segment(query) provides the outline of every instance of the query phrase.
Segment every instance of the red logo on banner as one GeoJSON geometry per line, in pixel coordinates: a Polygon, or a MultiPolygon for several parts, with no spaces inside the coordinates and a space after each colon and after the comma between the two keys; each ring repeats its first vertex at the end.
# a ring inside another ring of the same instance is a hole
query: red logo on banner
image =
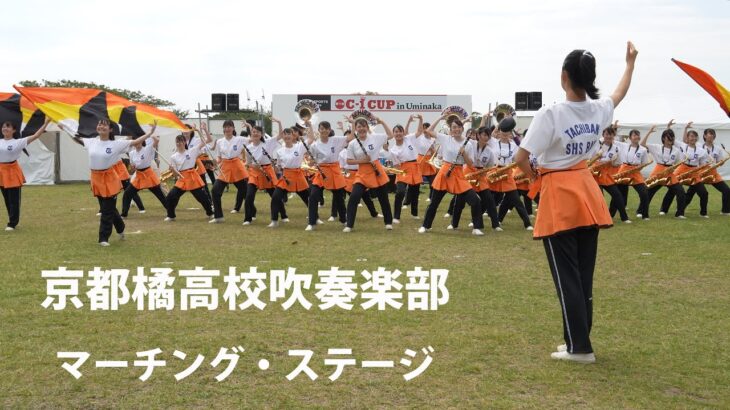
{"type": "Polygon", "coordinates": [[[345,104],[344,105],[344,101],[342,99],[338,99],[335,103],[335,107],[338,109],[343,109],[345,104]]]}

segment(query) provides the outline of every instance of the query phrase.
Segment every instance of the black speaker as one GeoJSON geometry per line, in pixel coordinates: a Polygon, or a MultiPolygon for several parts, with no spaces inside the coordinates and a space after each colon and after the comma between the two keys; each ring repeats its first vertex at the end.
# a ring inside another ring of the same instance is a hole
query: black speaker
{"type": "Polygon", "coordinates": [[[217,111],[221,112],[226,110],[226,94],[220,93],[213,93],[212,96],[212,101],[211,108],[212,106],[212,111],[217,111]]]}
{"type": "Polygon", "coordinates": [[[530,91],[528,101],[529,99],[528,110],[534,111],[539,110],[542,106],[542,92],[531,92],[530,91]]]}
{"type": "Polygon", "coordinates": [[[239,94],[227,94],[226,97],[226,103],[227,111],[238,111],[239,109],[239,94]]]}
{"type": "Polygon", "coordinates": [[[524,111],[528,110],[528,93],[526,92],[516,92],[515,95],[515,110],[518,111],[524,111]]]}

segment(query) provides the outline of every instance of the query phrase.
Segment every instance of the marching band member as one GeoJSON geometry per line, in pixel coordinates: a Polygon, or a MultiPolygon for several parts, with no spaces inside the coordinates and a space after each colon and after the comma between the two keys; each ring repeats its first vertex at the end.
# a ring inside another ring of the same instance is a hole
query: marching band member
{"type": "MultiPolygon", "coordinates": [[[[390,150],[395,157],[400,169],[404,174],[397,175],[396,180],[396,192],[394,206],[394,223],[400,223],[401,207],[405,197],[411,209],[411,215],[414,219],[418,219],[418,203],[420,191],[420,186],[423,179],[421,172],[421,167],[418,161],[418,138],[413,134],[405,135],[405,130],[401,125],[396,125],[393,129],[395,141],[390,150]]],[[[409,121],[415,117],[411,115],[409,121]]]]}
{"type": "Polygon", "coordinates": [[[50,119],[47,117],[44,123],[33,135],[27,137],[16,139],[14,137],[18,128],[16,124],[11,121],[5,121],[2,125],[2,139],[0,139],[0,187],[8,215],[9,221],[5,229],[7,231],[14,231],[19,222],[21,197],[21,189],[25,179],[24,175],[20,166],[17,161],[23,151],[23,149],[40,137],[45,131],[50,119]]]}
{"type": "MultiPolygon", "coordinates": [[[[126,165],[121,158],[114,165],[114,169],[118,176],[122,185],[122,189],[126,191],[126,188],[130,185],[130,181],[131,177],[129,173],[126,165]]],[[[137,192],[132,194],[132,199],[134,202],[138,209],[139,213],[145,213],[145,208],[143,203],[140,197],[137,192]]],[[[115,140],[113,134],[110,139],[115,140]]],[[[126,153],[129,154],[129,151],[126,153]]]]}
{"type": "MultiPolygon", "coordinates": [[[[491,132],[487,126],[481,126],[477,131],[477,141],[467,144],[467,151],[470,158],[472,158],[472,166],[464,165],[464,170],[467,175],[471,173],[481,173],[474,177],[473,188],[479,197],[482,205],[482,213],[487,212],[490,218],[492,229],[498,232],[503,230],[500,226],[498,213],[485,170],[495,167],[496,161],[496,156],[494,152],[490,147],[489,141],[491,132]]],[[[465,204],[463,200],[457,199],[454,207],[454,211],[451,224],[454,229],[458,227],[460,220],[461,213],[465,204]]],[[[473,223],[468,224],[472,227],[473,223]]]]}
{"type": "MultiPolygon", "coordinates": [[[[684,159],[684,155],[681,149],[674,145],[675,135],[671,127],[673,120],[669,122],[667,129],[662,132],[661,139],[662,144],[648,144],[647,141],[649,134],[645,135],[640,144],[647,149],[654,159],[655,165],[650,175],[649,179],[656,179],[665,173],[670,172],[669,168],[681,163],[684,159]]],[[[679,219],[685,219],[684,212],[686,206],[685,199],[685,193],[681,185],[677,183],[676,174],[673,172],[665,176],[666,182],[663,181],[651,187],[647,183],[648,191],[648,196],[647,209],[657,191],[664,186],[676,196],[677,202],[677,209],[675,217],[679,219]]],[[[668,212],[668,208],[661,208],[659,214],[664,215],[668,212]]]]}
{"type": "MultiPolygon", "coordinates": [[[[296,193],[302,200],[307,207],[309,204],[309,186],[305,177],[304,172],[301,167],[306,149],[303,143],[297,139],[303,138],[301,134],[289,128],[283,130],[284,145],[276,151],[277,163],[282,168],[282,176],[278,180],[271,199],[271,223],[267,226],[271,228],[278,226],[279,223],[278,218],[279,214],[286,215],[284,199],[288,193],[296,193]]],[[[317,203],[317,199],[311,202],[317,203]]]]}
{"type": "MultiPolygon", "coordinates": [[[[430,123],[424,123],[422,115],[417,114],[412,117],[419,119],[419,124],[415,134],[416,138],[416,146],[418,153],[417,161],[419,165],[422,177],[425,178],[429,186],[429,195],[427,199],[430,203],[433,193],[433,189],[432,184],[437,171],[428,161],[438,148],[435,145],[437,140],[426,137],[424,131],[430,127],[430,123]]],[[[406,128],[406,133],[408,133],[408,124],[406,128]]]]}
{"type": "MultiPolygon", "coordinates": [[[[151,166],[155,156],[159,142],[159,138],[152,136],[151,141],[147,141],[140,145],[138,145],[129,151],[130,162],[134,171],[134,179],[124,189],[124,193],[122,199],[122,208],[121,217],[126,219],[132,201],[135,195],[139,196],[137,192],[147,188],[160,202],[165,210],[166,208],[166,197],[162,191],[160,179],[151,166]]],[[[144,211],[140,208],[140,212],[144,211]]]]}
{"type": "Polygon", "coordinates": [[[188,192],[190,192],[203,208],[207,216],[212,219],[214,215],[209,197],[204,189],[205,184],[202,179],[196,168],[196,162],[206,144],[211,142],[208,135],[204,141],[201,137],[197,139],[197,145],[190,146],[186,146],[187,137],[182,133],[176,137],[176,151],[170,156],[170,168],[177,176],[177,180],[174,186],[167,195],[167,216],[163,221],[168,222],[175,221],[176,217],[175,211],[181,196],[188,192]]]}
{"type": "MultiPolygon", "coordinates": [[[[689,122],[686,126],[684,132],[683,142],[677,144],[684,153],[685,159],[675,172],[678,177],[678,183],[680,186],[686,184],[690,185],[685,196],[697,194],[700,199],[700,217],[709,218],[707,214],[708,193],[703,183],[699,177],[700,168],[709,163],[710,156],[705,149],[697,146],[698,136],[697,132],[693,130],[689,130],[693,122],[689,122]],[[679,177],[684,175],[688,176],[683,180],[679,180],[679,177]]],[[[662,201],[662,211],[667,212],[675,195],[669,190],[662,201]]],[[[685,200],[685,210],[689,202],[685,200]]]]}
{"type": "MultiPolygon", "coordinates": [[[[649,161],[647,149],[639,144],[641,138],[638,130],[634,129],[629,132],[629,143],[623,142],[613,141],[618,146],[622,164],[619,168],[617,174],[625,173],[630,170],[647,165],[649,161]]],[[[621,183],[617,183],[618,188],[626,205],[628,204],[628,192],[629,186],[633,187],[639,197],[639,203],[636,214],[637,218],[649,221],[648,194],[644,178],[639,169],[628,174],[621,183]]],[[[612,217],[615,215],[615,206],[611,204],[610,209],[612,217]]],[[[655,126],[652,126],[647,133],[647,136],[655,131],[655,126]]]]}
{"type": "Polygon", "coordinates": [[[602,153],[600,158],[591,168],[598,185],[611,196],[610,208],[615,211],[611,214],[612,218],[617,210],[623,223],[631,223],[626,211],[626,206],[623,198],[612,176],[617,172],[621,163],[619,145],[614,143],[614,138],[616,134],[616,128],[612,126],[603,129],[602,133],[603,141],[598,149],[602,153]]]}
{"type": "MultiPolygon", "coordinates": [[[[347,195],[350,195],[352,190],[353,184],[357,175],[357,171],[360,165],[354,164],[348,164],[347,159],[347,149],[343,149],[339,155],[339,161],[346,184],[344,189],[347,195]]],[[[378,212],[368,191],[366,191],[363,195],[361,199],[367,208],[372,218],[383,217],[383,215],[378,212]]],[[[339,211],[335,208],[333,203],[332,216],[327,220],[333,221],[337,218],[339,211]]],[[[339,215],[341,224],[346,225],[346,214],[340,214],[339,215]]],[[[352,135],[352,134],[349,130],[345,133],[352,135]]],[[[358,207],[362,206],[360,203],[358,207]]]]}
{"type": "Polygon", "coordinates": [[[536,216],[534,239],[542,239],[561,306],[565,345],[558,346],[557,352],[550,354],[553,359],[590,363],[596,362],[589,335],[592,327],[592,286],[597,250],[599,228],[612,227],[612,221],[601,192],[585,162],[597,151],[601,128],[610,126],[614,109],[625,96],[630,84],[637,51],[629,41],[626,52],[626,69],[616,89],[610,98],[599,99],[598,90],[595,86],[595,58],[586,50],[573,50],[564,61],[561,76],[562,86],[566,93],[566,101],[539,109],[516,157],[517,166],[533,180],[536,176],[529,163],[529,154],[537,155],[541,168],[540,212],[536,216]]]}
{"type": "MultiPolygon", "coordinates": [[[[217,161],[220,165],[220,173],[214,183],[212,190],[212,198],[214,213],[214,218],[209,223],[218,223],[223,222],[222,196],[225,189],[229,184],[233,184],[237,190],[234,210],[239,210],[245,198],[248,182],[249,175],[244,166],[242,159],[242,154],[244,150],[244,144],[248,143],[248,138],[241,136],[234,136],[235,132],[235,127],[233,121],[227,119],[223,124],[223,129],[224,137],[215,141],[211,149],[212,150],[218,149],[218,159],[217,161]]],[[[201,131],[206,133],[210,141],[211,137],[205,124],[201,124],[201,131]]]]}
{"type": "MultiPolygon", "coordinates": [[[[523,223],[526,230],[533,230],[532,224],[523,203],[520,199],[512,170],[508,170],[499,181],[490,183],[490,189],[494,192],[502,193],[502,199],[499,205],[498,217],[501,223],[509,210],[515,208],[523,223]]],[[[496,136],[497,141],[495,153],[498,167],[506,167],[514,162],[514,157],[519,148],[511,138],[512,133],[500,131],[497,127],[491,133],[496,136]]]]}
{"type": "MultiPolygon", "coordinates": [[[[210,176],[212,173],[211,182],[215,182],[215,175],[213,171],[208,171],[203,161],[212,161],[212,160],[207,153],[204,146],[195,162],[195,168],[203,183],[203,189],[210,202],[212,203],[212,198],[206,180],[206,172],[210,176]]],[[[188,124],[184,124],[188,131],[183,133],[186,138],[186,147],[193,147],[199,145],[201,138],[196,133],[195,127],[188,124]]]]}
{"type": "Polygon", "coordinates": [[[109,238],[113,226],[123,241],[125,224],[116,207],[117,194],[122,190],[122,184],[113,166],[118,162],[120,156],[127,152],[130,147],[135,147],[142,144],[156,129],[157,122],[154,123],[150,131],[142,136],[131,140],[114,140],[112,134],[112,122],[108,119],[103,118],[98,121],[96,130],[99,138],[79,138],[80,142],[88,152],[89,160],[89,166],[91,170],[90,181],[93,194],[98,198],[101,206],[101,214],[99,229],[99,245],[104,246],[109,246],[109,238]]]}
{"type": "Polygon", "coordinates": [[[392,131],[382,119],[373,116],[368,112],[364,110],[355,112],[349,120],[354,122],[355,137],[347,146],[347,163],[352,165],[357,164],[358,168],[353,184],[353,188],[348,201],[346,226],[342,231],[346,233],[350,232],[354,226],[358,205],[365,192],[369,189],[377,195],[384,217],[385,230],[392,230],[392,214],[388,197],[387,186],[389,179],[381,163],[377,160],[381,148],[389,139],[393,138],[392,131]],[[369,121],[383,126],[386,134],[370,133],[369,121]]]}
{"type": "MultiPolygon", "coordinates": [[[[251,127],[249,123],[243,124],[248,128],[250,136],[248,143],[244,145],[246,154],[246,162],[248,165],[249,177],[249,181],[244,203],[244,226],[250,225],[256,214],[255,201],[256,194],[258,190],[264,190],[272,197],[277,180],[273,167],[273,156],[280,147],[279,140],[282,138],[283,130],[280,123],[276,121],[279,126],[279,133],[276,138],[270,137],[266,138],[263,128],[257,126],[251,127]]],[[[284,212],[281,216],[282,221],[288,222],[288,218],[284,212]]],[[[283,206],[280,211],[285,212],[283,206]]]]}
{"type": "MultiPolygon", "coordinates": [[[[708,183],[712,185],[717,190],[722,193],[722,204],[721,213],[725,216],[730,216],[730,189],[724,181],[717,170],[717,166],[727,161],[730,156],[721,143],[719,148],[715,143],[716,133],[714,129],[705,129],[703,133],[704,142],[703,147],[707,152],[714,165],[708,170],[700,175],[708,179],[708,183]]],[[[686,204],[689,205],[695,193],[687,191],[686,204]]]]}
{"type": "MultiPolygon", "coordinates": [[[[423,224],[419,229],[418,233],[424,233],[430,230],[440,203],[447,192],[457,196],[471,207],[472,222],[473,226],[472,234],[481,236],[483,227],[482,210],[481,200],[464,177],[463,170],[463,165],[472,166],[472,161],[466,150],[466,144],[470,141],[463,136],[464,128],[462,121],[452,116],[449,124],[450,130],[450,135],[440,134],[435,134],[435,138],[440,147],[444,162],[433,182],[434,193],[426,212],[423,224]]],[[[447,118],[450,113],[445,113],[424,132],[433,137],[434,131],[438,123],[447,118]]]]}
{"type": "MultiPolygon", "coordinates": [[[[339,214],[341,223],[346,223],[345,193],[346,181],[341,169],[339,159],[340,153],[345,149],[350,139],[346,136],[330,135],[332,131],[330,123],[326,121],[321,121],[318,126],[319,138],[310,145],[310,150],[312,154],[312,160],[316,166],[318,172],[313,175],[309,196],[311,200],[308,206],[308,225],[305,230],[312,231],[319,220],[318,200],[323,194],[324,190],[329,190],[332,194],[332,204],[333,214],[339,214]]],[[[312,136],[311,123],[307,122],[307,126],[312,136]]],[[[335,217],[330,219],[334,221],[335,217]]]]}
{"type": "MultiPolygon", "coordinates": [[[[533,218],[533,199],[529,195],[531,184],[529,178],[524,177],[524,174],[520,171],[516,169],[514,175],[516,185],[519,196],[521,197],[527,213],[529,217],[533,218]]],[[[537,159],[534,155],[530,155],[529,160],[530,164],[533,169],[538,169],[537,159]]]]}

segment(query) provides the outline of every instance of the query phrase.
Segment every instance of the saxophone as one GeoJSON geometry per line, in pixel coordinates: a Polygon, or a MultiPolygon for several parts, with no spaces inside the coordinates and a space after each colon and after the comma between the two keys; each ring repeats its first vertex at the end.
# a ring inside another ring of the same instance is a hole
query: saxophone
{"type": "Polygon", "coordinates": [[[730,156],[721,161],[717,162],[706,169],[700,173],[699,177],[701,183],[714,183],[714,175],[711,175],[712,172],[723,165],[729,160],[730,160],[730,156]]]}
{"type": "Polygon", "coordinates": [[[490,183],[494,183],[502,181],[508,178],[509,174],[507,173],[518,165],[514,162],[511,164],[497,168],[487,175],[487,177],[490,183]]]}
{"type": "Polygon", "coordinates": [[[664,185],[668,183],[674,170],[682,164],[682,162],[678,162],[655,175],[655,176],[651,177],[646,180],[646,184],[649,189],[659,184],[664,185]]]}
{"type": "Polygon", "coordinates": [[[629,176],[640,171],[647,166],[653,163],[652,161],[642,165],[636,166],[618,173],[611,176],[617,184],[627,184],[633,179],[629,176]]]}

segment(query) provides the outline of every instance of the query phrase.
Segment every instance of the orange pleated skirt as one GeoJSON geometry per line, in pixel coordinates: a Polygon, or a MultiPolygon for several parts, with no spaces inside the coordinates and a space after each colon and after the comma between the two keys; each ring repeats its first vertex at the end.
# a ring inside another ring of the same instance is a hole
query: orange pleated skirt
{"type": "Polygon", "coordinates": [[[202,188],[205,184],[198,173],[196,168],[192,168],[180,172],[183,178],[179,178],[175,183],[175,187],[187,191],[191,191],[200,188],[202,188]]]}
{"type": "Polygon", "coordinates": [[[420,166],[417,161],[411,161],[400,164],[399,168],[404,171],[405,171],[406,175],[397,175],[396,182],[401,182],[405,183],[409,185],[419,185],[422,183],[423,179],[421,172],[420,166]]]}
{"type": "Polygon", "coordinates": [[[289,192],[298,192],[306,190],[309,188],[304,172],[301,168],[284,168],[282,178],[279,178],[275,185],[279,188],[289,192]]]}
{"type": "Polygon", "coordinates": [[[312,177],[312,184],[330,190],[337,190],[345,187],[347,183],[345,178],[342,173],[339,163],[323,163],[318,165],[326,177],[324,179],[318,170],[312,177]]]}
{"type": "Polygon", "coordinates": [[[464,178],[463,165],[458,165],[454,166],[452,172],[448,177],[446,176],[452,164],[444,161],[432,184],[433,189],[444,191],[446,191],[454,195],[462,193],[472,189],[471,184],[464,178]]]}
{"type": "Polygon", "coordinates": [[[0,187],[7,188],[14,188],[22,186],[26,180],[25,179],[22,170],[17,161],[14,161],[10,163],[0,163],[0,187]]]}
{"type": "Polygon", "coordinates": [[[91,170],[90,181],[93,195],[97,197],[108,198],[113,197],[121,191],[122,185],[117,172],[115,169],[116,165],[104,170],[91,170]]]}
{"type": "Polygon", "coordinates": [[[221,171],[217,178],[222,181],[228,183],[235,183],[250,177],[245,168],[243,163],[240,158],[233,158],[231,159],[224,159],[220,165],[221,171]]]}
{"type": "Polygon", "coordinates": [[[274,188],[277,181],[277,179],[272,167],[270,164],[262,165],[262,170],[255,166],[250,166],[248,172],[249,170],[249,184],[253,184],[260,190],[274,188]],[[264,174],[264,173],[269,176],[268,180],[264,174]]]}
{"type": "Polygon", "coordinates": [[[436,174],[437,172],[436,168],[434,167],[427,161],[430,156],[418,155],[417,159],[421,172],[422,176],[431,176],[436,174]]]}
{"type": "Polygon", "coordinates": [[[389,178],[380,162],[376,161],[368,164],[359,164],[357,173],[355,178],[353,184],[359,183],[368,188],[374,189],[389,183],[389,178]],[[377,168],[379,174],[376,176],[375,169],[377,168]]]}
{"type": "Polygon", "coordinates": [[[154,187],[160,185],[160,179],[150,166],[142,170],[137,169],[131,183],[137,190],[149,189],[154,187]]]}

